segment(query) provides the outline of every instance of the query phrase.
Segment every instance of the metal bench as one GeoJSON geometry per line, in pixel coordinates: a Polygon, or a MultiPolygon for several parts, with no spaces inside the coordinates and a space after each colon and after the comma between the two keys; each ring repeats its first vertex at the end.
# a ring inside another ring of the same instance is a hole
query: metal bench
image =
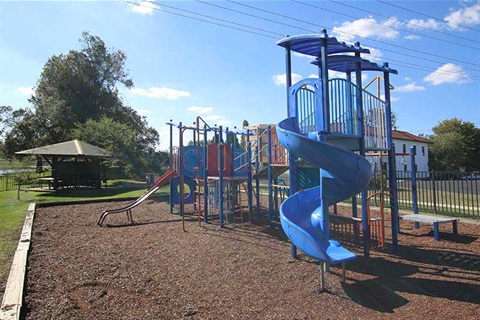
{"type": "Polygon", "coordinates": [[[419,223],[426,223],[433,224],[434,228],[434,236],[435,240],[440,241],[439,228],[439,224],[446,223],[452,223],[453,229],[453,234],[458,234],[458,219],[454,218],[447,218],[431,216],[426,215],[414,214],[406,215],[398,217],[402,220],[415,221],[415,229],[419,229],[419,223]]]}

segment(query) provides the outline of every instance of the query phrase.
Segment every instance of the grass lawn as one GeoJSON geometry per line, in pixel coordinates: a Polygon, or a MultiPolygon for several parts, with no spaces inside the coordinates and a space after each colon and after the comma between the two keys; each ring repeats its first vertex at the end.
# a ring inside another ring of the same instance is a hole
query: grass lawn
{"type": "MultiPolygon", "coordinates": [[[[27,210],[30,203],[40,203],[63,202],[85,200],[116,199],[130,197],[138,197],[146,191],[146,184],[143,182],[109,181],[110,187],[101,189],[73,190],[59,190],[55,192],[43,191],[20,191],[20,194],[16,191],[0,191],[0,279],[6,279],[10,268],[12,258],[18,243],[19,238],[27,210]]],[[[168,191],[168,187],[165,187],[160,191],[152,197],[160,196],[168,191]]]]}

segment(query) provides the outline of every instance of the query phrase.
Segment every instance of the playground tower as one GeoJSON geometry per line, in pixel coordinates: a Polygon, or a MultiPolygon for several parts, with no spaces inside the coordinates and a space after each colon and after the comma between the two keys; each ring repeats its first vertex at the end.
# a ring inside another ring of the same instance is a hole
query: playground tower
{"type": "Polygon", "coordinates": [[[343,263],[356,257],[329,236],[329,205],[352,198],[352,216],[357,217],[356,195],[362,192],[362,228],[364,243],[364,256],[368,258],[370,247],[370,223],[367,212],[367,195],[366,188],[371,176],[371,165],[364,157],[366,151],[379,151],[388,152],[390,184],[389,188],[392,225],[393,244],[395,251],[398,245],[398,210],[395,180],[395,152],[392,140],[390,86],[390,74],[398,74],[386,64],[379,65],[363,58],[362,54],[371,53],[368,49],[361,47],[359,43],[348,45],[330,36],[324,30],[319,34],[288,36],[276,43],[285,49],[287,100],[287,110],[288,118],[278,124],[277,129],[280,142],[289,150],[290,196],[282,205],[280,211],[282,226],[292,242],[292,256],[296,255],[297,246],[305,253],[327,264],[343,263]],[[311,63],[318,67],[318,78],[308,78],[292,84],[292,66],[291,59],[292,51],[313,57],[311,63]],[[320,185],[300,192],[299,159],[305,160],[320,169],[320,185]],[[384,100],[362,89],[362,73],[367,71],[381,72],[384,79],[384,100]],[[329,79],[329,70],[345,73],[345,78],[329,79]]]}

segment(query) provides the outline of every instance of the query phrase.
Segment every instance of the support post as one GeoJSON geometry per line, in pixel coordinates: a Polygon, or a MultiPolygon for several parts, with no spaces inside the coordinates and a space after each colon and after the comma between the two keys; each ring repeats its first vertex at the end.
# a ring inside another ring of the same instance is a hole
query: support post
{"type": "Polygon", "coordinates": [[[218,192],[219,196],[219,209],[220,227],[223,228],[224,226],[224,196],[223,187],[224,183],[223,178],[223,172],[224,168],[223,161],[224,154],[223,145],[223,131],[222,126],[219,126],[218,137],[218,147],[219,149],[217,162],[218,160],[219,178],[219,188],[218,192]]]}
{"type": "MultiPolygon", "coordinates": [[[[398,215],[399,217],[396,178],[395,148],[392,137],[392,128],[391,105],[389,73],[390,72],[384,71],[384,90],[386,107],[386,128],[388,152],[389,181],[390,199],[392,230],[392,247],[394,252],[398,252],[398,242],[399,222],[398,215]]],[[[388,70],[388,63],[384,63],[385,70],[388,70]]]]}
{"type": "Polygon", "coordinates": [[[208,192],[209,194],[208,185],[208,176],[207,172],[208,166],[208,154],[207,145],[208,141],[207,132],[207,127],[205,123],[204,126],[204,140],[203,151],[204,149],[203,156],[203,187],[204,195],[203,193],[204,201],[204,223],[208,223],[208,192]]]}
{"type": "MultiPolygon", "coordinates": [[[[359,142],[359,153],[361,156],[365,156],[365,132],[364,123],[363,102],[362,81],[361,62],[355,62],[356,92],[356,104],[358,119],[358,131],[360,135],[359,142]]],[[[361,192],[362,215],[362,228],[363,232],[364,252],[364,257],[367,258],[369,257],[370,245],[370,222],[368,218],[367,205],[367,191],[365,190],[361,192]]],[[[356,51],[355,56],[360,58],[360,53],[356,51]]],[[[360,47],[360,43],[358,42],[354,45],[360,47]]]]}
{"type": "Polygon", "coordinates": [[[252,156],[251,147],[251,143],[249,140],[249,130],[247,130],[247,176],[248,174],[247,183],[248,202],[249,216],[249,223],[253,222],[252,221],[253,207],[253,203],[252,199],[253,195],[252,176],[252,169],[251,160],[252,156]]]}
{"type": "MultiPolygon", "coordinates": [[[[172,119],[170,119],[169,131],[169,135],[170,139],[169,144],[170,155],[169,160],[169,167],[174,169],[178,169],[174,167],[174,163],[175,159],[173,159],[174,154],[173,153],[173,130],[172,119]]],[[[171,181],[169,182],[170,188],[170,212],[172,215],[174,206],[173,201],[173,194],[172,190],[173,186],[173,182],[171,181]]]]}
{"type": "Polygon", "coordinates": [[[272,168],[271,164],[272,154],[271,145],[272,147],[271,140],[271,127],[269,124],[267,127],[267,174],[268,196],[268,207],[269,211],[268,216],[268,222],[270,227],[272,227],[272,220],[273,202],[272,195],[273,197],[272,186],[272,168]]]}
{"type": "MultiPolygon", "coordinates": [[[[418,204],[417,191],[416,176],[415,159],[416,151],[416,147],[414,146],[410,148],[411,160],[411,173],[412,193],[412,198],[414,214],[418,214],[418,204]]],[[[419,223],[415,221],[415,229],[419,229],[419,223]]]]}

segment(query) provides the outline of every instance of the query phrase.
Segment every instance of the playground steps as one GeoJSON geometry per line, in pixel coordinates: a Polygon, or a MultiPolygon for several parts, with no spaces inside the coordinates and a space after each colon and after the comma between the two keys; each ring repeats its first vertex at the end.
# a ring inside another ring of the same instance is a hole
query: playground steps
{"type": "MultiPolygon", "coordinates": [[[[289,169],[288,165],[278,165],[274,164],[276,165],[271,165],[272,174],[272,178],[276,178],[287,171],[289,169]]],[[[265,167],[254,175],[253,176],[254,179],[267,179],[268,177],[268,167],[265,167]]]]}

